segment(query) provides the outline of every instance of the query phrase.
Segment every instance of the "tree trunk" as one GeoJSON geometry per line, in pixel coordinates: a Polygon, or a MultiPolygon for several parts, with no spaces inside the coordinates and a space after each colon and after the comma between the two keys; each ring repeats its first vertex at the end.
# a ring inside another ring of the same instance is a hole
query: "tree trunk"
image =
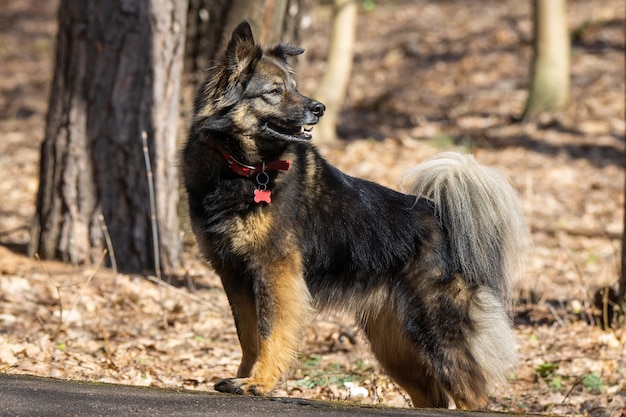
{"type": "Polygon", "coordinates": [[[259,0],[252,2],[248,0],[232,0],[228,16],[228,22],[225,29],[228,36],[242,20],[247,20],[251,25],[254,36],[256,42],[264,45],[276,43],[281,41],[284,18],[286,12],[287,0],[259,0]]]}
{"type": "MultiPolygon", "coordinates": [[[[313,18],[312,11],[315,0],[287,0],[286,11],[283,21],[280,40],[283,42],[306,48],[308,35],[313,22],[313,18]]],[[[306,58],[306,54],[297,57],[300,63],[303,58],[306,58]]]]}
{"type": "Polygon", "coordinates": [[[544,112],[553,112],[562,109],[566,104],[569,92],[569,71],[570,41],[566,15],[566,0],[534,0],[534,55],[531,86],[523,117],[523,121],[530,121],[535,119],[544,112]]]}
{"type": "Polygon", "coordinates": [[[178,194],[176,147],[179,95],[187,4],[186,0],[127,0],[122,2],[110,0],[62,0],[60,4],[55,73],[50,98],[45,137],[41,148],[40,185],[30,251],[46,259],[58,259],[77,264],[90,263],[101,257],[105,249],[106,225],[119,270],[127,272],[153,272],[158,260],[164,273],[172,273],[179,265],[180,238],[177,212],[178,194]],[[152,171],[148,172],[142,144],[142,132],[145,132],[152,171]],[[149,180],[153,180],[155,213],[151,213],[151,196],[149,180]],[[155,242],[154,236],[158,236],[158,250],[153,250],[155,242]]]}
{"type": "Polygon", "coordinates": [[[336,127],[338,118],[344,99],[350,76],[352,65],[357,18],[357,5],[355,0],[334,0],[335,11],[334,15],[326,69],[323,77],[314,96],[318,100],[326,105],[326,111],[321,121],[315,129],[315,138],[318,143],[331,143],[337,141],[336,127]]]}
{"type": "Polygon", "coordinates": [[[203,71],[209,67],[219,48],[224,46],[224,42],[229,39],[232,31],[242,20],[248,20],[251,25],[256,42],[264,44],[282,42],[292,43],[301,46],[302,34],[310,25],[311,18],[310,13],[313,0],[260,0],[253,2],[245,0],[190,0],[187,29],[186,62],[186,73],[190,74],[196,85],[204,81],[205,75],[203,71]]]}
{"type": "Polygon", "coordinates": [[[193,80],[196,85],[204,81],[205,75],[203,71],[209,68],[212,61],[222,42],[230,4],[231,0],[189,0],[189,4],[187,22],[185,53],[185,73],[191,75],[193,80]]]}

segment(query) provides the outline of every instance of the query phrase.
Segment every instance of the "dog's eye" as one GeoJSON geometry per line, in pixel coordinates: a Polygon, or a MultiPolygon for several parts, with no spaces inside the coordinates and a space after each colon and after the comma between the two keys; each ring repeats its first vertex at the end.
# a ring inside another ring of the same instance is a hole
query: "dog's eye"
{"type": "Polygon", "coordinates": [[[274,96],[278,96],[282,95],[282,90],[279,88],[275,88],[273,89],[268,91],[266,94],[274,96]]]}

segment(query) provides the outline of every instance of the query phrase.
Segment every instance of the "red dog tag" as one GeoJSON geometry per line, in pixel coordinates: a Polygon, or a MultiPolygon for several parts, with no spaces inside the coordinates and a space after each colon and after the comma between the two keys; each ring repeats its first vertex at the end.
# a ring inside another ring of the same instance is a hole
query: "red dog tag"
{"type": "Polygon", "coordinates": [[[271,203],[271,191],[269,190],[263,190],[255,189],[254,192],[254,202],[257,203],[263,202],[267,203],[271,203]]]}

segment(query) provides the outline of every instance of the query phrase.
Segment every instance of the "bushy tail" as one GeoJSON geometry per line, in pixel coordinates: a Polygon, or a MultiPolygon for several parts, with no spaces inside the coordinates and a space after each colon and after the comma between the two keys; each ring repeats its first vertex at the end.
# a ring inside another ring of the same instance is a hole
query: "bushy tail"
{"type": "Polygon", "coordinates": [[[513,283],[519,276],[523,267],[524,254],[530,243],[530,237],[515,190],[502,175],[491,169],[478,164],[472,156],[459,154],[454,152],[443,152],[417,166],[405,176],[402,182],[403,192],[430,199],[434,204],[441,223],[447,231],[456,266],[468,282],[488,286],[501,298],[505,305],[509,305],[513,283]]]}
{"type": "Polygon", "coordinates": [[[530,244],[530,237],[516,193],[505,178],[493,170],[478,164],[473,157],[446,151],[417,166],[403,180],[405,191],[421,198],[429,198],[434,204],[439,220],[447,232],[453,257],[457,268],[468,282],[480,285],[470,301],[469,314],[472,324],[466,340],[470,350],[490,386],[504,380],[508,371],[515,363],[517,358],[515,337],[510,325],[510,319],[507,313],[512,305],[512,286],[523,270],[524,256],[530,244]]]}

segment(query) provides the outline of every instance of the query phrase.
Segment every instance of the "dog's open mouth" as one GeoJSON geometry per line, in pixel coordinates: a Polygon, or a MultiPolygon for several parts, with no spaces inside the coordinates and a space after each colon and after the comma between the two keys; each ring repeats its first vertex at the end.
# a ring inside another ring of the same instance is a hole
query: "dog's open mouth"
{"type": "Polygon", "coordinates": [[[274,122],[268,122],[265,126],[266,128],[279,136],[289,140],[308,141],[312,139],[312,135],[311,132],[313,128],[313,125],[301,125],[303,126],[290,125],[274,122]]]}

